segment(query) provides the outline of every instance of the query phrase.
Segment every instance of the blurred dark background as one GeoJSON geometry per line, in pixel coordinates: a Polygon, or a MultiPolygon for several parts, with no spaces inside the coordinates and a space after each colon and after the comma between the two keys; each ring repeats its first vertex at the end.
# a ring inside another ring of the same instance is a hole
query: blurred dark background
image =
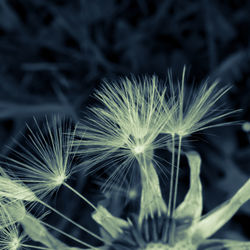
{"type": "MultiPolygon", "coordinates": [[[[8,155],[10,151],[4,145],[12,145],[12,139],[20,140],[26,129],[26,123],[31,124],[34,116],[40,118],[53,113],[61,113],[77,121],[82,117],[82,112],[92,100],[88,97],[104,78],[111,79],[130,74],[140,75],[156,73],[163,81],[170,67],[175,75],[179,75],[185,64],[188,69],[188,82],[197,84],[207,78],[214,79],[219,78],[222,85],[230,83],[233,87],[227,97],[223,100],[230,109],[243,109],[234,119],[243,122],[250,121],[250,43],[250,17],[250,1],[246,0],[217,1],[213,0],[167,0],[76,0],[72,1],[60,0],[49,1],[39,0],[0,0],[0,132],[1,154],[8,155]]],[[[241,125],[215,129],[200,135],[194,135],[190,143],[199,151],[203,160],[202,175],[205,213],[233,195],[236,191],[250,176],[250,146],[249,133],[243,130],[241,125]]],[[[241,240],[250,239],[249,225],[250,221],[250,204],[246,204],[216,236],[241,240]]],[[[88,225],[93,230],[97,230],[95,223],[89,217],[89,210],[84,207],[65,190],[64,195],[57,197],[57,207],[84,225],[88,225]]],[[[98,192],[96,182],[77,175],[72,181],[72,185],[86,193],[95,202],[98,192]]],[[[51,216],[49,219],[61,229],[70,231],[74,235],[86,240],[87,236],[75,231],[64,222],[51,216]]],[[[180,175],[184,182],[180,189],[182,193],[188,188],[185,167],[180,175]]],[[[119,202],[115,210],[122,210],[123,206],[119,202]]]]}

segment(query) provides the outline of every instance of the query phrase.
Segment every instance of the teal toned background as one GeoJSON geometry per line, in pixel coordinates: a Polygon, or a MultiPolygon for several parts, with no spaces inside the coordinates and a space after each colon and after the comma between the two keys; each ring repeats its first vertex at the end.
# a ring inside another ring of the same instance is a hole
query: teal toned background
{"type": "MultiPolygon", "coordinates": [[[[244,109],[231,120],[250,121],[250,48],[249,39],[250,18],[250,1],[246,0],[223,1],[207,0],[196,1],[190,0],[157,0],[76,0],[72,1],[60,0],[49,1],[39,0],[0,0],[0,153],[5,156],[11,153],[5,145],[13,146],[13,137],[18,141],[22,141],[22,134],[26,134],[26,122],[32,127],[33,116],[42,120],[44,116],[54,113],[61,113],[77,121],[82,117],[87,105],[95,102],[90,95],[103,79],[116,79],[120,76],[132,74],[139,75],[156,74],[164,81],[168,69],[172,68],[174,75],[180,75],[184,64],[188,68],[187,85],[197,84],[208,77],[212,80],[219,78],[223,84],[232,84],[232,89],[223,101],[229,109],[244,109]]],[[[194,134],[190,141],[186,141],[186,148],[192,147],[201,153],[203,161],[201,176],[204,188],[204,212],[207,212],[223,201],[232,196],[250,175],[250,144],[249,135],[241,129],[241,124],[235,126],[210,130],[201,134],[194,134]]],[[[70,217],[95,231],[97,227],[90,217],[91,210],[84,206],[66,190],[61,189],[51,202],[70,217]]],[[[215,235],[219,237],[244,240],[250,239],[249,225],[250,221],[250,203],[246,203],[226,226],[215,235]]],[[[90,176],[86,178],[83,173],[75,176],[71,181],[73,186],[83,193],[95,203],[103,198],[96,177],[90,176]]],[[[82,235],[65,222],[49,214],[46,219],[60,228],[90,242],[86,235],[82,235]]],[[[188,172],[184,165],[181,172],[180,199],[188,188],[188,172]]],[[[118,200],[113,201],[112,209],[118,213],[123,209],[132,209],[130,205],[125,206],[121,195],[118,200]]]]}

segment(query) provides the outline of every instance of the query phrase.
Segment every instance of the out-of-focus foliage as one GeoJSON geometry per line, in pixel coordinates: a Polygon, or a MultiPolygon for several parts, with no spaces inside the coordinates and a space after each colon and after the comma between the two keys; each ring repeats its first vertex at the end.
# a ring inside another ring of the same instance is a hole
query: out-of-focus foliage
{"type": "MultiPolygon", "coordinates": [[[[11,152],[4,145],[13,146],[13,139],[20,140],[22,133],[26,134],[25,123],[31,124],[32,116],[44,118],[44,114],[61,113],[71,117],[77,121],[88,104],[93,100],[88,97],[94,87],[104,78],[111,79],[120,75],[137,74],[150,74],[155,73],[164,79],[170,66],[174,72],[180,72],[185,64],[190,71],[189,76],[190,81],[195,80],[195,85],[207,76],[212,79],[219,78],[223,84],[231,83],[233,87],[226,101],[231,109],[243,109],[236,119],[250,121],[250,81],[249,77],[250,61],[249,29],[250,25],[250,2],[246,0],[216,1],[172,0],[76,0],[72,1],[60,0],[51,1],[37,0],[0,0],[0,9],[0,153],[6,156],[11,152]]],[[[204,189],[205,211],[209,210],[231,196],[250,175],[250,145],[249,134],[239,126],[210,130],[216,136],[194,135],[192,144],[200,153],[204,162],[201,172],[204,189]]],[[[225,238],[240,239],[250,238],[247,228],[250,220],[250,205],[246,204],[227,226],[217,235],[225,238]]],[[[86,215],[72,212],[79,208],[78,202],[67,202],[68,208],[62,208],[84,224],[90,224],[86,215]]],[[[74,183],[77,190],[87,190],[90,196],[94,195],[95,186],[79,176],[74,183]]],[[[187,190],[187,174],[184,167],[181,176],[184,185],[179,190],[187,190]]],[[[64,199],[58,196],[58,206],[62,206],[65,197],[72,199],[65,189],[64,199]]],[[[66,223],[53,218],[63,230],[67,227],[66,223]]],[[[114,202],[122,208],[117,198],[114,202]]],[[[78,231],[74,234],[80,237],[78,231]]]]}

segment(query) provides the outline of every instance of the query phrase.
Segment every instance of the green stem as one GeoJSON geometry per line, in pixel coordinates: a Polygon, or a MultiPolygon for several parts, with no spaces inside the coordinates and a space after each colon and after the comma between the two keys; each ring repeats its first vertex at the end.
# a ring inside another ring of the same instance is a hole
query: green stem
{"type": "Polygon", "coordinates": [[[51,210],[60,216],[74,225],[83,231],[84,231],[92,236],[97,239],[105,243],[110,243],[106,241],[97,235],[93,233],[89,230],[80,225],[63,214],[57,210],[41,200],[38,200],[38,202],[42,204],[44,206],[51,210]]]}
{"type": "Polygon", "coordinates": [[[139,220],[141,224],[142,220],[150,215],[153,218],[156,212],[157,212],[159,216],[164,212],[165,213],[167,209],[166,210],[166,205],[162,197],[160,187],[159,179],[156,171],[153,165],[152,161],[152,157],[146,157],[145,155],[142,155],[138,158],[138,162],[140,167],[141,181],[142,189],[141,198],[140,213],[139,220]]]}
{"type": "Polygon", "coordinates": [[[41,221],[41,223],[45,225],[46,227],[50,228],[55,231],[56,231],[69,238],[81,244],[86,247],[93,249],[95,249],[95,248],[87,243],[84,242],[69,234],[49,224],[45,222],[41,221]]]}
{"type": "Polygon", "coordinates": [[[174,216],[173,216],[175,212],[176,204],[178,189],[179,170],[180,164],[181,146],[182,142],[182,136],[179,135],[178,145],[177,162],[175,178],[174,196],[173,201],[173,205],[171,210],[170,221],[169,235],[168,240],[168,244],[173,247],[175,243],[176,222],[174,216]]]}
{"type": "Polygon", "coordinates": [[[182,136],[179,135],[178,148],[177,163],[176,174],[175,183],[174,194],[173,207],[173,211],[174,211],[176,207],[176,203],[178,190],[178,184],[179,174],[180,162],[181,148],[182,140],[182,136]]]}
{"type": "Polygon", "coordinates": [[[171,167],[171,171],[170,188],[169,196],[168,207],[168,211],[167,215],[170,217],[171,217],[173,213],[172,204],[171,205],[172,201],[173,191],[174,173],[175,157],[175,134],[172,134],[172,154],[171,167]]]}
{"type": "Polygon", "coordinates": [[[180,97],[179,106],[180,104],[179,111],[179,121],[182,125],[183,119],[183,113],[184,97],[184,87],[185,77],[186,67],[184,66],[182,75],[181,88],[179,91],[180,91],[180,97]]]}
{"type": "Polygon", "coordinates": [[[22,247],[26,247],[36,249],[48,249],[46,250],[50,249],[46,247],[41,247],[27,244],[21,244],[22,247]]]}
{"type": "Polygon", "coordinates": [[[79,197],[87,203],[95,210],[97,210],[97,208],[87,199],[76,190],[66,183],[64,181],[63,185],[69,189],[79,197]]]}

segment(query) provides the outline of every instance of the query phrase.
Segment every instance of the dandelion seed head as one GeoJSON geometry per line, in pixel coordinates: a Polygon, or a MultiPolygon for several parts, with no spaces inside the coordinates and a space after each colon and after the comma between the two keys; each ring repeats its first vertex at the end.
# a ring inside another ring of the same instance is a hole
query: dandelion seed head
{"type": "Polygon", "coordinates": [[[18,230],[16,226],[12,225],[13,226],[5,228],[1,230],[0,231],[0,249],[5,250],[17,250],[22,248],[22,244],[24,239],[24,236],[19,234],[18,230]]]}
{"type": "Polygon", "coordinates": [[[76,134],[78,138],[73,143],[78,147],[77,154],[85,154],[85,165],[88,170],[95,171],[103,167],[111,168],[118,165],[120,168],[113,171],[114,175],[110,177],[109,182],[114,182],[124,174],[126,174],[128,170],[141,155],[148,157],[148,153],[163,146],[165,141],[159,135],[165,123],[166,119],[163,112],[163,106],[166,89],[160,85],[156,76],[151,77],[146,77],[141,79],[133,77],[129,78],[123,78],[119,81],[115,82],[104,82],[100,90],[95,92],[95,96],[100,106],[89,107],[89,113],[79,126],[76,134]],[[95,168],[98,163],[102,163],[101,167],[95,168]]]}
{"type": "Polygon", "coordinates": [[[74,154],[72,154],[72,139],[74,132],[74,126],[70,120],[59,116],[55,115],[48,119],[47,117],[43,126],[39,125],[36,119],[34,119],[35,125],[34,129],[31,129],[28,125],[28,135],[23,143],[16,143],[20,150],[12,149],[13,153],[13,156],[8,158],[6,163],[7,167],[11,168],[21,181],[28,185],[31,190],[36,193],[37,196],[41,198],[53,192],[62,185],[65,180],[75,171],[74,158],[74,154]]]}
{"type": "Polygon", "coordinates": [[[232,124],[229,122],[218,122],[228,116],[239,111],[226,111],[221,109],[221,105],[218,104],[220,99],[230,90],[229,86],[219,88],[219,81],[215,81],[210,84],[208,80],[202,84],[200,88],[195,90],[190,91],[185,88],[185,74],[186,70],[184,66],[181,82],[180,80],[177,84],[176,83],[177,87],[174,86],[174,82],[172,78],[171,72],[169,73],[168,82],[170,93],[168,96],[169,101],[166,103],[165,107],[166,115],[169,115],[169,106],[174,106],[175,108],[171,114],[171,116],[166,123],[166,125],[163,130],[164,133],[168,133],[172,135],[178,135],[182,137],[187,136],[195,132],[204,130],[208,128],[232,124]]]}
{"type": "Polygon", "coordinates": [[[18,228],[17,223],[16,225],[15,220],[10,213],[10,211],[6,205],[3,201],[0,201],[0,249],[5,250],[15,250],[20,249],[25,236],[23,235],[25,234],[20,234],[18,228]]]}
{"type": "Polygon", "coordinates": [[[59,186],[62,185],[67,178],[68,177],[64,174],[59,175],[55,176],[54,180],[55,186],[59,186]]]}
{"type": "Polygon", "coordinates": [[[136,145],[133,150],[133,151],[135,155],[143,153],[145,150],[145,146],[143,145],[136,145]]]}
{"type": "Polygon", "coordinates": [[[19,238],[17,237],[19,236],[15,236],[15,238],[14,236],[9,244],[10,250],[16,250],[21,246],[21,242],[19,238]]]}

